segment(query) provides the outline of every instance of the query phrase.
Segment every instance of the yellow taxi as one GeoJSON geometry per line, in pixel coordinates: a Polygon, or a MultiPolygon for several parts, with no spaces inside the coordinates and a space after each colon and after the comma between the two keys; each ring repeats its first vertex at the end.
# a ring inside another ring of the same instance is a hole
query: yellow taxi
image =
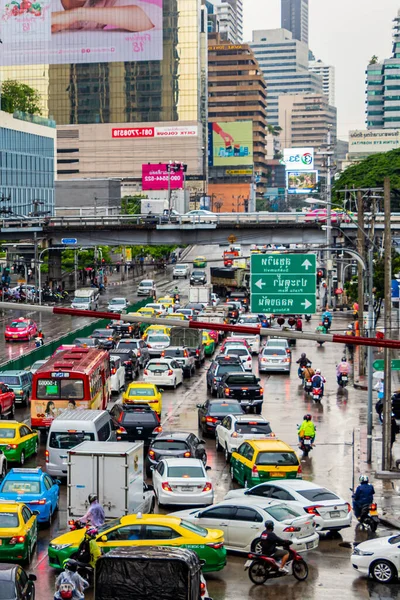
{"type": "Polygon", "coordinates": [[[236,452],[233,452],[231,458],[231,479],[246,487],[250,488],[263,482],[278,479],[293,479],[302,477],[302,471],[298,456],[293,448],[281,440],[266,439],[264,440],[247,440],[240,445],[236,452]]]}
{"type": "Polygon", "coordinates": [[[202,256],[197,256],[193,261],[193,266],[196,268],[205,268],[207,265],[207,261],[206,257],[202,256]]]}
{"type": "Polygon", "coordinates": [[[0,421],[0,449],[5,456],[8,462],[19,462],[23,466],[26,459],[32,455],[36,455],[38,451],[38,433],[32,430],[27,424],[12,420],[13,421],[0,421]]]}
{"type": "Polygon", "coordinates": [[[147,317],[151,317],[156,315],[157,314],[155,310],[153,308],[144,306],[146,307],[144,307],[140,308],[137,312],[141,315],[147,317]]]}
{"type": "Polygon", "coordinates": [[[162,395],[158,388],[155,384],[140,382],[136,382],[134,383],[130,383],[123,395],[122,402],[129,404],[142,403],[140,404],[146,403],[159,415],[161,415],[162,405],[162,395]]]}
{"type": "Polygon", "coordinates": [[[163,318],[167,319],[186,320],[187,320],[187,316],[181,313],[172,313],[164,316],[163,318]]]}
{"type": "Polygon", "coordinates": [[[37,511],[32,511],[25,503],[0,501],[0,562],[8,562],[12,561],[29,563],[31,559],[38,535],[37,516],[37,511]]]}
{"type": "Polygon", "coordinates": [[[163,297],[158,299],[157,298],[157,303],[163,304],[166,308],[167,308],[174,305],[174,298],[170,297],[163,297]]]}
{"type": "MultiPolygon", "coordinates": [[[[157,546],[166,546],[186,548],[193,550],[204,563],[202,568],[203,572],[219,571],[224,568],[226,561],[223,532],[217,529],[205,529],[178,517],[168,515],[150,514],[143,515],[139,513],[125,516],[107,523],[100,528],[95,539],[99,548],[106,552],[114,548],[157,546]]],[[[64,561],[70,558],[78,549],[85,536],[85,529],[78,529],[59,536],[51,541],[48,550],[49,562],[50,566],[56,569],[61,569],[64,561]]]]}
{"type": "Polygon", "coordinates": [[[155,333],[167,335],[169,336],[171,331],[171,328],[163,325],[150,325],[146,324],[148,325],[143,334],[142,339],[146,340],[149,334],[155,333]]]}

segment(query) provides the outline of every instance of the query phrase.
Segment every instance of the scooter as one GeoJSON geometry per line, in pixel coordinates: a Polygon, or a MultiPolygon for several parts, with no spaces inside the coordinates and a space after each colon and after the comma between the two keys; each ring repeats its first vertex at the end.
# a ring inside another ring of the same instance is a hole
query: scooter
{"type": "Polygon", "coordinates": [[[310,314],[306,314],[305,317],[306,322],[310,322],[312,317],[312,315],[310,314]]]}
{"type": "Polygon", "coordinates": [[[309,436],[305,436],[301,438],[300,447],[301,451],[302,449],[303,455],[304,457],[308,457],[309,454],[313,448],[312,442],[312,438],[309,436]]]}
{"type": "Polygon", "coordinates": [[[321,403],[322,398],[323,394],[322,388],[320,388],[314,387],[316,388],[312,388],[312,396],[313,400],[317,403],[321,403]]]}
{"type": "Polygon", "coordinates": [[[73,584],[69,583],[62,583],[59,588],[55,596],[54,595],[55,600],[59,600],[60,599],[65,600],[69,600],[73,598],[74,590],[75,589],[73,584]]]}
{"type": "Polygon", "coordinates": [[[311,379],[305,379],[304,377],[303,382],[303,388],[304,390],[307,394],[311,394],[312,390],[312,383],[311,379]]]}
{"type": "Polygon", "coordinates": [[[308,576],[308,567],[302,556],[295,551],[289,548],[288,550],[290,555],[289,560],[285,565],[289,573],[279,572],[280,565],[271,557],[252,553],[248,554],[248,559],[245,564],[245,571],[248,570],[249,577],[253,584],[258,585],[263,585],[269,579],[273,579],[283,577],[288,575],[292,575],[299,581],[305,581],[308,576]]]}
{"type": "Polygon", "coordinates": [[[338,385],[343,388],[347,387],[348,383],[348,374],[346,373],[341,373],[339,377],[338,378],[338,385]]]}
{"type": "MultiPolygon", "coordinates": [[[[359,525],[363,528],[369,529],[373,532],[375,532],[380,522],[376,503],[372,503],[363,505],[361,509],[361,513],[358,519],[359,525]]],[[[354,494],[354,490],[350,487],[350,491],[354,494]]]]}

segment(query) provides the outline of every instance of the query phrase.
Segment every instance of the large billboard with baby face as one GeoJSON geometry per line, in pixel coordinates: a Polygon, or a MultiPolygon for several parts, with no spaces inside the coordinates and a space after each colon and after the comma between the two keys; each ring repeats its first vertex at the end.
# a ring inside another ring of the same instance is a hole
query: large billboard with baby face
{"type": "Polygon", "coordinates": [[[161,60],[163,52],[163,0],[0,0],[1,17],[0,22],[0,66],[11,66],[35,64],[66,64],[161,60]]]}

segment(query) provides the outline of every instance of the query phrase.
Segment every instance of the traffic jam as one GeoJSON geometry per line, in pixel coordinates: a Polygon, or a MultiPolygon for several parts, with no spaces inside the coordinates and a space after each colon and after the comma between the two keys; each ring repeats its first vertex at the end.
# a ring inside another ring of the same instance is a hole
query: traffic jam
{"type": "MultiPolygon", "coordinates": [[[[105,309],[113,318],[70,344],[61,344],[50,356],[33,361],[29,369],[0,369],[0,600],[95,599],[223,600],[240,598],[289,597],[321,598],[318,587],[334,591],[338,571],[351,597],[395,597],[399,593],[400,535],[381,524],[370,475],[361,472],[350,440],[365,417],[365,393],[351,387],[353,368],[351,345],[326,344],[282,337],[282,328],[300,332],[345,331],[352,314],[285,315],[251,312],[249,254],[267,252],[267,248],[233,246],[227,250],[211,247],[208,258],[193,249],[184,262],[173,265],[169,284],[161,288],[156,279],[143,279],[136,288],[139,303],[133,308],[125,297],[110,298],[105,309]],[[188,323],[208,323],[207,330],[188,327],[188,323]],[[126,314],[136,317],[135,323],[122,320],[126,314]],[[268,336],[260,336],[260,328],[268,328],[268,336]],[[380,596],[383,585],[390,595],[380,596]],[[352,595],[352,589],[367,595],[352,595]]],[[[35,317],[11,315],[4,327],[4,345],[39,339],[40,352],[46,348],[46,338],[35,317]]],[[[78,290],[71,306],[94,311],[91,291],[78,290]]]]}

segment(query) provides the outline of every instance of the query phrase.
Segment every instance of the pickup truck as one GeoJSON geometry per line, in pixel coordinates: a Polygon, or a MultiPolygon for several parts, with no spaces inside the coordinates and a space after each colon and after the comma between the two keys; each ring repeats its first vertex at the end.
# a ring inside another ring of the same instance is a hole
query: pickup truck
{"type": "Polygon", "coordinates": [[[217,395],[219,398],[234,399],[238,400],[243,408],[261,415],[263,400],[263,389],[260,385],[260,379],[253,374],[241,373],[227,373],[222,378],[217,387],[217,395]]]}

